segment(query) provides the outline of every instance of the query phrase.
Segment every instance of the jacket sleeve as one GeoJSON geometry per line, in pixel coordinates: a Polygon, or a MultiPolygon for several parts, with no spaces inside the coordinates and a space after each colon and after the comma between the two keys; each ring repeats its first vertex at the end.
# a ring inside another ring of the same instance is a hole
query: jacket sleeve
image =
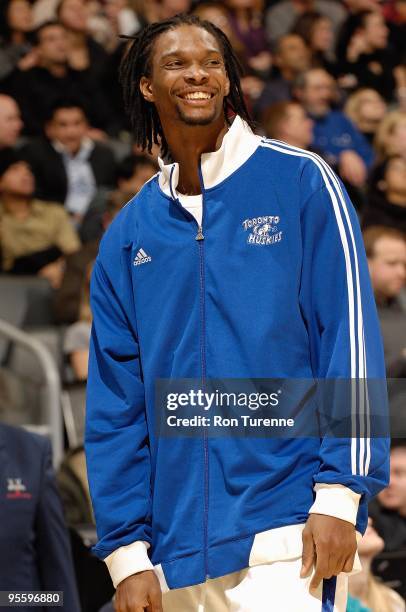
{"type": "Polygon", "coordinates": [[[150,455],[139,347],[130,278],[124,256],[117,254],[120,248],[118,242],[109,252],[102,244],[99,255],[94,266],[91,283],[91,300],[93,319],[90,347],[85,438],[85,445],[89,483],[99,540],[92,551],[100,558],[106,560],[114,585],[133,573],[152,567],[146,551],[151,542],[151,522],[150,455]]]}
{"type": "Polygon", "coordinates": [[[361,533],[365,530],[367,521],[367,502],[388,484],[389,441],[387,437],[378,437],[373,421],[377,412],[386,417],[386,398],[385,369],[380,328],[360,229],[355,211],[341,182],[321,159],[317,169],[313,164],[312,175],[302,187],[302,193],[309,193],[309,184],[313,186],[310,196],[304,201],[301,214],[302,242],[302,266],[299,301],[304,321],[308,331],[313,374],[316,379],[340,379],[341,389],[332,405],[322,406],[322,411],[331,411],[331,416],[347,423],[344,433],[336,436],[322,434],[320,449],[320,467],[314,478],[316,497],[310,512],[331,515],[352,522],[361,533]]]}

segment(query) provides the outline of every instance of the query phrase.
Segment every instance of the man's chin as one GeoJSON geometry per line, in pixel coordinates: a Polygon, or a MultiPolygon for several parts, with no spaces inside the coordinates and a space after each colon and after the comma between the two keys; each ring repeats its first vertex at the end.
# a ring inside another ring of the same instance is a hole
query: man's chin
{"type": "Polygon", "coordinates": [[[187,125],[192,126],[200,126],[209,125],[214,122],[217,118],[218,113],[214,109],[211,113],[197,112],[193,112],[187,113],[182,110],[178,108],[179,119],[187,125]]]}

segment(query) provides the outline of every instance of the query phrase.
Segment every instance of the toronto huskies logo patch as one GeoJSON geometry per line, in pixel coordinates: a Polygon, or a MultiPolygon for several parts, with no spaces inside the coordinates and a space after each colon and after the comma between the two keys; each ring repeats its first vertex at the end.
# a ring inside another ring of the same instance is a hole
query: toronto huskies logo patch
{"type": "Polygon", "coordinates": [[[283,233],[278,227],[280,220],[280,216],[273,216],[268,215],[244,220],[242,223],[244,230],[248,232],[247,239],[247,244],[266,245],[270,245],[281,241],[283,233]]]}
{"type": "Polygon", "coordinates": [[[26,487],[23,483],[22,478],[7,478],[7,490],[6,499],[32,499],[32,494],[28,492],[26,487]]]}

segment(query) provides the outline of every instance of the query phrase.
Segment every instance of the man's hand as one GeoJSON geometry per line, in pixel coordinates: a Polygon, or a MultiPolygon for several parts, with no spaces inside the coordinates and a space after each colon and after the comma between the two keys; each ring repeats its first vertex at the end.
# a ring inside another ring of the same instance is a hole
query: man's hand
{"type": "Polygon", "coordinates": [[[163,612],[162,603],[162,595],[158,579],[152,570],[146,570],[129,576],[118,584],[114,600],[115,612],[163,612]]]}
{"type": "Polygon", "coordinates": [[[355,187],[361,187],[365,184],[367,177],[367,168],[362,158],[354,150],[345,150],[340,154],[338,166],[339,173],[342,179],[346,181],[355,187]]]}
{"type": "Polygon", "coordinates": [[[303,544],[302,566],[300,577],[304,578],[310,575],[313,565],[315,566],[315,572],[310,584],[310,589],[316,589],[322,580],[337,575],[341,572],[349,572],[353,569],[354,559],[357,547],[355,528],[351,523],[334,517],[318,514],[310,514],[302,534],[303,544]]]}
{"type": "Polygon", "coordinates": [[[60,258],[55,261],[46,265],[39,270],[38,275],[43,278],[47,279],[50,285],[54,290],[59,289],[61,285],[65,267],[65,262],[63,258],[60,258]]]}

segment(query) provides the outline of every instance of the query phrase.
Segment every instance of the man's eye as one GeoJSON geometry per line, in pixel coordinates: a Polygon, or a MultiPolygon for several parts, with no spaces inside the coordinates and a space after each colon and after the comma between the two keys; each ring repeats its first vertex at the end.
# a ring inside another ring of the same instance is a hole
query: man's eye
{"type": "Polygon", "coordinates": [[[220,60],[218,60],[212,59],[214,60],[209,60],[207,63],[210,65],[217,66],[221,65],[221,64],[220,60]]]}
{"type": "Polygon", "coordinates": [[[174,60],[172,61],[167,63],[166,66],[166,67],[171,68],[175,67],[173,68],[180,67],[182,65],[180,60],[174,60]]]}

